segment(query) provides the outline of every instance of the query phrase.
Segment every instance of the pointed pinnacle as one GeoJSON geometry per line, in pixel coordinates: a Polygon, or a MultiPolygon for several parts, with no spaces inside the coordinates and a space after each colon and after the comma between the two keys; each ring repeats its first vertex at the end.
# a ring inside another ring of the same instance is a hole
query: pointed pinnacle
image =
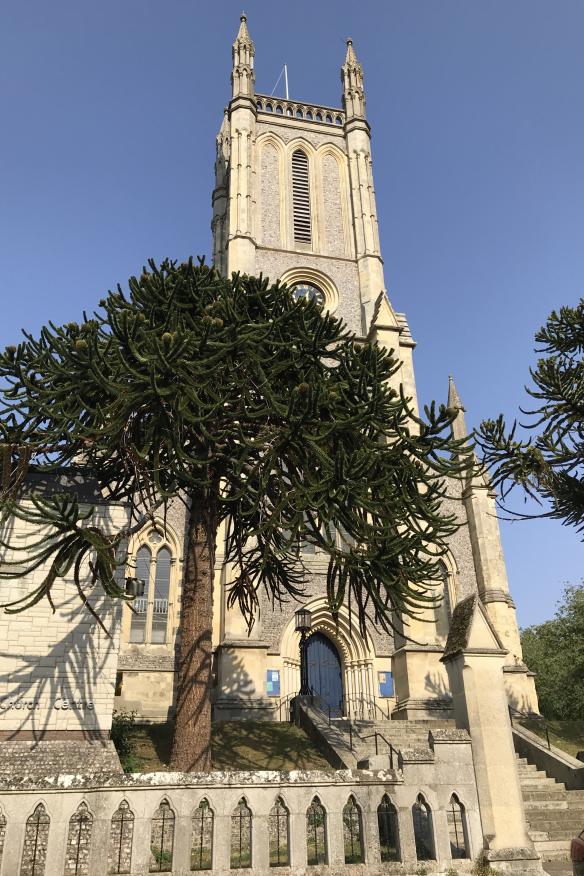
{"type": "Polygon", "coordinates": [[[248,44],[252,45],[252,41],[247,27],[247,16],[243,11],[240,17],[240,25],[237,36],[235,42],[238,43],[248,44]]]}
{"type": "Polygon", "coordinates": [[[463,411],[464,413],[465,409],[461,400],[455,385],[454,380],[452,375],[449,375],[449,382],[447,406],[454,409],[463,411]]]}
{"type": "Polygon", "coordinates": [[[347,45],[347,49],[345,61],[345,64],[349,64],[353,65],[358,64],[358,62],[353,46],[353,41],[351,37],[346,40],[347,45]]]}

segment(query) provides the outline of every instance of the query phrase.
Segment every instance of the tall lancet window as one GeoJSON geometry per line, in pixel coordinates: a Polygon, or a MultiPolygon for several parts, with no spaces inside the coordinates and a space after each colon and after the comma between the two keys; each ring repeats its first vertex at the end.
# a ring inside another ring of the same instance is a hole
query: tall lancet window
{"type": "Polygon", "coordinates": [[[311,220],[310,197],[309,168],[308,158],[305,152],[299,149],[292,154],[292,189],[294,242],[311,243],[311,220]]]}
{"type": "Polygon", "coordinates": [[[172,597],[173,593],[173,563],[174,557],[170,547],[170,543],[166,541],[162,533],[154,528],[141,534],[139,547],[129,565],[129,574],[144,581],[145,587],[143,595],[135,598],[131,604],[131,616],[127,638],[131,644],[155,644],[164,645],[172,638],[174,618],[172,597]]]}

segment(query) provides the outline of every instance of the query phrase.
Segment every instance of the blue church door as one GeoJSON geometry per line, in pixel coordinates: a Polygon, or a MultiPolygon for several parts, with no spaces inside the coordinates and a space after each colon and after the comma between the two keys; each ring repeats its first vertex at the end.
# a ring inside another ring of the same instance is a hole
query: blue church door
{"type": "Polygon", "coordinates": [[[343,694],[341,662],[338,651],[332,642],[322,633],[316,632],[307,639],[307,653],[308,683],[313,692],[319,696],[326,706],[330,706],[331,715],[338,716],[342,715],[342,704],[343,694]]]}

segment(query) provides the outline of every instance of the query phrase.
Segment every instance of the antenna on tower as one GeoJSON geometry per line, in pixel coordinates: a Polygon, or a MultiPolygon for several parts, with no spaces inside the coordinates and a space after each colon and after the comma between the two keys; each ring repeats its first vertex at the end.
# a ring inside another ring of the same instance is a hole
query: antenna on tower
{"type": "Polygon", "coordinates": [[[285,96],[288,101],[289,97],[288,78],[287,64],[284,65],[273,88],[270,96],[274,96],[274,93],[283,75],[284,75],[285,85],[285,96]]]}

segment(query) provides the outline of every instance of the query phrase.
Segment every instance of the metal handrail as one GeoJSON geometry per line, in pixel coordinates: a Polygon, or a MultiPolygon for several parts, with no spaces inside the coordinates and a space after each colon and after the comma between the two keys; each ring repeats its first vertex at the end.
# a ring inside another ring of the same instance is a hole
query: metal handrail
{"type": "Polygon", "coordinates": [[[395,749],[392,744],[388,741],[382,733],[375,731],[374,733],[363,736],[360,737],[363,742],[371,738],[375,738],[375,754],[379,755],[378,737],[384,741],[388,747],[390,760],[390,768],[394,769],[394,753],[396,757],[399,766],[399,760],[400,754],[399,750],[395,749]]]}
{"type": "Polygon", "coordinates": [[[376,697],[353,696],[351,697],[344,697],[341,701],[341,709],[344,714],[351,718],[351,712],[355,711],[352,707],[353,703],[358,704],[358,711],[361,715],[360,720],[367,720],[363,717],[366,712],[369,714],[368,720],[374,720],[378,711],[385,720],[391,720],[390,707],[390,702],[388,698],[387,702],[387,706],[385,710],[381,708],[376,701],[376,697]],[[373,712],[373,718],[370,717],[373,712]]]}
{"type": "MultiPolygon", "coordinates": [[[[330,727],[332,723],[332,716],[330,704],[325,702],[320,695],[315,692],[312,688],[310,688],[311,692],[312,706],[327,718],[330,727]],[[313,701],[317,700],[327,707],[327,712],[313,701]]],[[[351,720],[342,718],[343,720],[347,720],[349,733],[349,749],[353,752],[353,730],[351,720]]]]}
{"type": "MultiPolygon", "coordinates": [[[[332,720],[332,713],[330,704],[323,699],[320,695],[316,693],[312,687],[310,687],[310,696],[313,701],[313,706],[319,711],[327,717],[328,723],[330,727],[332,720]],[[314,704],[314,700],[318,700],[321,704],[321,705],[314,704]],[[322,707],[325,706],[326,710],[322,707]]],[[[342,715],[338,716],[342,718],[342,715]]]]}
{"type": "Polygon", "coordinates": [[[290,704],[293,699],[299,695],[296,693],[292,693],[280,698],[275,704],[274,707],[274,712],[278,712],[278,722],[282,723],[282,708],[286,706],[287,708],[287,716],[284,720],[290,721],[291,710],[290,709],[290,704]]]}
{"type": "Polygon", "coordinates": [[[548,750],[551,750],[551,744],[549,734],[549,727],[547,719],[538,713],[525,713],[518,709],[510,705],[508,706],[511,725],[513,728],[513,718],[514,716],[524,720],[530,720],[543,723],[547,744],[548,750]]]}

